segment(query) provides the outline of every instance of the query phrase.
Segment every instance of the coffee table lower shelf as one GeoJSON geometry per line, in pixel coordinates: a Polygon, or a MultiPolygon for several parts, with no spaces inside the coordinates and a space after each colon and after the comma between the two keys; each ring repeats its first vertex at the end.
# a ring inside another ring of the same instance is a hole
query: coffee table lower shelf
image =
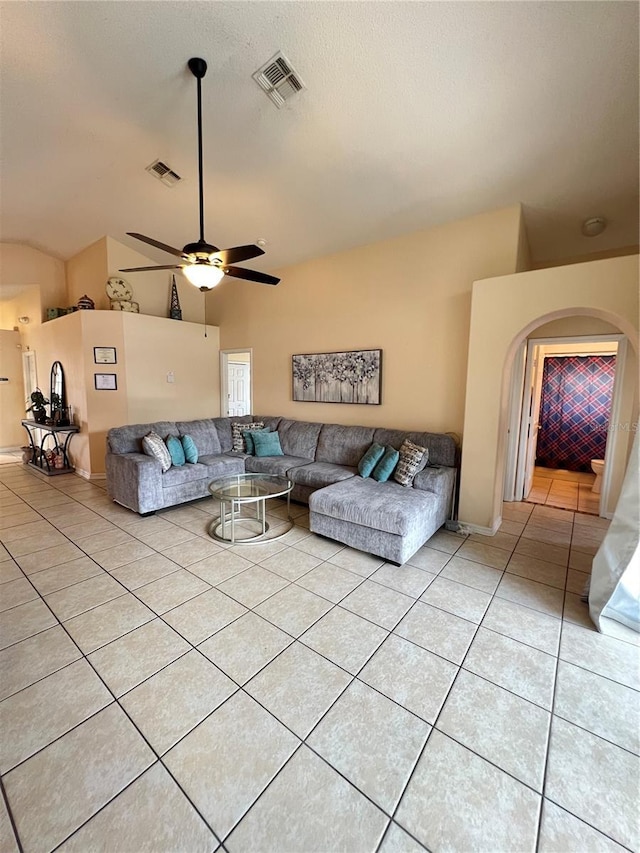
{"type": "Polygon", "coordinates": [[[250,473],[237,475],[210,482],[208,489],[213,498],[219,502],[220,510],[219,516],[212,521],[208,530],[210,536],[214,539],[227,544],[256,544],[279,539],[291,530],[294,524],[290,514],[290,495],[293,485],[291,481],[283,477],[250,473]],[[270,526],[266,519],[266,503],[267,499],[287,496],[287,517],[282,522],[288,526],[276,535],[268,537],[270,526]],[[255,505],[255,516],[242,515],[242,508],[251,504],[255,505]],[[246,530],[247,525],[253,526],[255,532],[249,531],[248,535],[237,535],[246,530]]]}

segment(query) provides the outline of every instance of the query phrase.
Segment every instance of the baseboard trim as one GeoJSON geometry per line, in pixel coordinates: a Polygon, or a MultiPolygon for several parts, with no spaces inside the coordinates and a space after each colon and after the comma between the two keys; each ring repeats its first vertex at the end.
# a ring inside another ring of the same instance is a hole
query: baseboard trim
{"type": "Polygon", "coordinates": [[[459,532],[468,534],[475,533],[486,536],[494,536],[499,529],[502,523],[502,517],[500,516],[495,521],[491,528],[474,524],[459,520],[460,528],[459,532]]]}
{"type": "Polygon", "coordinates": [[[106,480],[106,474],[104,473],[93,474],[83,469],[76,467],[74,472],[85,479],[89,481],[106,480]]]}

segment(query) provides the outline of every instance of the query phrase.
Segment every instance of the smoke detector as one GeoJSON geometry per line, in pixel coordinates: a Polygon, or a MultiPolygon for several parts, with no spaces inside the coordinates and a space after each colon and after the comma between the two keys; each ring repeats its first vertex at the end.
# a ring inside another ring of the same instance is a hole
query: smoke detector
{"type": "Polygon", "coordinates": [[[289,61],[282,53],[278,52],[251,76],[265,92],[275,105],[279,108],[283,106],[285,102],[301,91],[306,88],[300,77],[289,61]]]}
{"type": "Polygon", "coordinates": [[[164,162],[159,160],[158,159],[145,168],[147,172],[148,172],[158,179],[164,184],[170,187],[174,186],[183,179],[164,162]]]}
{"type": "Polygon", "coordinates": [[[594,237],[603,233],[607,226],[607,221],[604,217],[598,216],[587,219],[582,223],[581,230],[582,234],[587,237],[594,237]]]}

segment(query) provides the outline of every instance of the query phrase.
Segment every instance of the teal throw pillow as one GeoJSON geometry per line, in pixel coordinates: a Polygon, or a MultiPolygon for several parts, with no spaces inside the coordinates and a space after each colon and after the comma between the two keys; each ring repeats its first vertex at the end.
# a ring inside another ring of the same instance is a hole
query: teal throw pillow
{"type": "Polygon", "coordinates": [[[188,435],[181,436],[181,441],[186,461],[188,463],[194,464],[198,462],[198,451],[195,443],[192,437],[188,435]]]}
{"type": "Polygon", "coordinates": [[[183,446],[179,438],[172,436],[168,436],[165,442],[170,455],[173,466],[183,466],[186,460],[183,446]]]}
{"type": "Polygon", "coordinates": [[[373,443],[360,460],[358,464],[358,473],[364,478],[370,477],[377,464],[381,459],[385,452],[385,448],[377,443],[373,443]]]}
{"type": "Polygon", "coordinates": [[[383,455],[375,467],[372,473],[372,477],[379,482],[386,482],[393,473],[399,460],[400,456],[399,452],[392,447],[386,447],[383,455]]]}
{"type": "Polygon", "coordinates": [[[271,430],[262,428],[258,430],[246,430],[242,431],[242,435],[246,446],[246,453],[250,455],[255,455],[255,448],[253,440],[253,434],[257,431],[264,432],[268,432],[271,430]]]}
{"type": "Polygon", "coordinates": [[[280,443],[278,432],[267,432],[264,430],[254,431],[253,436],[252,435],[256,457],[277,456],[284,456],[280,443]]]}

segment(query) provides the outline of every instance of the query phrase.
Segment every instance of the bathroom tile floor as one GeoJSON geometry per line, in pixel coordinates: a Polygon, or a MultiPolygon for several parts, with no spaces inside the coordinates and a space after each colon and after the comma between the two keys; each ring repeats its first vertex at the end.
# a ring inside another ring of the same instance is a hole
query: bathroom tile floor
{"type": "Polygon", "coordinates": [[[595,475],[587,472],[575,472],[558,469],[551,469],[535,466],[532,489],[526,498],[527,502],[545,505],[590,514],[598,515],[599,509],[600,495],[592,492],[592,487],[595,480],[595,475]]]}
{"type": "MultiPolygon", "coordinates": [[[[111,502],[101,487],[69,474],[46,480],[16,464],[0,470],[0,850],[153,853],[391,851],[619,851],[638,849],[639,707],[638,645],[596,633],[580,595],[608,523],[596,517],[534,504],[505,504],[503,528],[493,538],[439,532],[402,568],[309,533],[306,508],[295,505],[296,525],[282,540],[224,548],[206,535],[216,506],[207,499],[143,519],[111,502]]],[[[274,534],[282,520],[283,506],[275,503],[270,518],[274,534]]]]}

